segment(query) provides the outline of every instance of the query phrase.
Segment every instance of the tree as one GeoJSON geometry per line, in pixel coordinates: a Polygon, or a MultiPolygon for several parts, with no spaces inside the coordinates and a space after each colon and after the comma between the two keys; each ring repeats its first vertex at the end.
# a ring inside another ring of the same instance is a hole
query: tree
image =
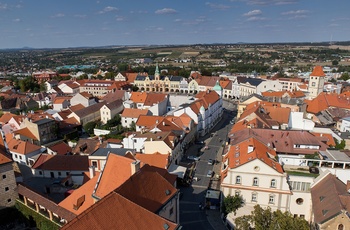
{"type": "Polygon", "coordinates": [[[130,128],[128,128],[132,131],[136,131],[136,124],[133,120],[130,125],[130,128]]]}
{"type": "Polygon", "coordinates": [[[332,63],[333,66],[336,66],[340,63],[336,60],[333,60],[332,63]]]}
{"type": "Polygon", "coordinates": [[[289,230],[306,230],[310,229],[307,221],[301,218],[297,217],[293,217],[291,213],[287,212],[282,212],[279,210],[272,212],[270,207],[263,209],[258,205],[254,206],[254,211],[252,211],[251,215],[247,215],[240,217],[236,218],[235,221],[236,229],[241,230],[249,230],[250,226],[254,226],[254,229],[259,230],[273,230],[277,229],[282,230],[288,229],[289,230]]]}
{"type": "Polygon", "coordinates": [[[346,145],[346,144],[345,140],[341,140],[341,142],[340,142],[336,139],[334,139],[336,144],[335,148],[339,150],[341,150],[345,149],[346,145]]]}
{"type": "Polygon", "coordinates": [[[94,129],[97,125],[97,123],[95,122],[88,122],[88,123],[84,125],[84,128],[85,132],[89,134],[90,135],[94,133],[94,129]]]}
{"type": "Polygon", "coordinates": [[[346,81],[350,79],[349,74],[346,72],[341,75],[340,79],[346,81]]]}
{"type": "Polygon", "coordinates": [[[224,198],[222,209],[225,214],[227,215],[229,213],[234,212],[235,215],[236,213],[236,211],[243,206],[244,202],[242,196],[238,195],[233,196],[229,195],[228,196],[224,198]]]}

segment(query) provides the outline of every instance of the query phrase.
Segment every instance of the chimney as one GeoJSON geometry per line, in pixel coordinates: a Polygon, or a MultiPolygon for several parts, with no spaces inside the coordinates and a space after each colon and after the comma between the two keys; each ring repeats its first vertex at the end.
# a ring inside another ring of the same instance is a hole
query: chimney
{"type": "Polygon", "coordinates": [[[131,163],[131,173],[132,175],[139,171],[140,169],[140,162],[139,160],[135,160],[135,161],[131,163]]]}
{"type": "Polygon", "coordinates": [[[349,194],[350,192],[350,190],[349,192],[350,188],[350,180],[347,180],[346,189],[349,194]]]}
{"type": "Polygon", "coordinates": [[[95,171],[95,166],[90,166],[89,169],[89,174],[91,180],[95,175],[96,174],[95,171]]]}

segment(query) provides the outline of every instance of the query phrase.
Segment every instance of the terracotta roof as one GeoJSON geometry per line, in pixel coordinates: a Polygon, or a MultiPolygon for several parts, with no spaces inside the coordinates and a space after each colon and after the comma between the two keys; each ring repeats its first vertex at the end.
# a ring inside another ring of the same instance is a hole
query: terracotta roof
{"type": "Polygon", "coordinates": [[[62,171],[88,171],[89,164],[88,160],[88,156],[72,155],[57,155],[41,154],[35,162],[33,166],[31,167],[34,169],[51,170],[62,171]]]}
{"type": "Polygon", "coordinates": [[[124,101],[125,99],[125,95],[126,91],[124,90],[116,90],[115,92],[111,92],[106,94],[102,99],[103,100],[107,102],[110,102],[120,99],[124,101]]]}
{"type": "Polygon", "coordinates": [[[91,99],[94,98],[93,95],[87,92],[80,92],[82,93],[78,93],[87,99],[91,99]]]}
{"type": "Polygon", "coordinates": [[[123,113],[122,111],[121,117],[135,118],[139,118],[140,115],[147,115],[148,111],[148,109],[140,109],[128,108],[124,108],[123,113]]]}
{"type": "Polygon", "coordinates": [[[341,108],[350,109],[350,98],[346,96],[341,96],[337,94],[333,93],[329,93],[321,92],[317,97],[312,100],[304,100],[304,101],[307,105],[307,112],[311,113],[316,114],[330,107],[336,107],[341,108]]]}
{"type": "Polygon", "coordinates": [[[69,102],[71,98],[69,97],[56,97],[53,103],[54,104],[61,104],[65,101],[68,101],[69,102]]]}
{"type": "Polygon", "coordinates": [[[36,191],[35,191],[28,187],[22,184],[18,184],[18,193],[26,197],[43,206],[54,213],[55,213],[61,217],[68,221],[70,221],[76,217],[76,215],[69,211],[59,206],[53,201],[47,198],[43,195],[36,191]]]}
{"type": "Polygon", "coordinates": [[[72,149],[69,145],[62,141],[57,143],[56,143],[53,145],[47,146],[47,148],[48,148],[55,152],[59,155],[65,155],[67,152],[71,152],[72,150],[72,149]]]}
{"type": "Polygon", "coordinates": [[[5,155],[5,154],[4,152],[0,152],[0,165],[5,164],[13,161],[12,160],[10,157],[11,156],[5,155]]]}
{"type": "Polygon", "coordinates": [[[34,136],[34,134],[26,127],[21,129],[20,129],[13,132],[15,134],[19,134],[19,135],[27,137],[34,140],[38,140],[36,136],[34,136]]]}
{"type": "Polygon", "coordinates": [[[347,190],[346,185],[333,175],[329,173],[311,188],[312,204],[313,211],[314,215],[314,221],[319,224],[321,224],[340,214],[342,210],[345,211],[350,212],[350,206],[348,205],[350,202],[350,196],[347,190]]]}
{"type": "Polygon", "coordinates": [[[66,225],[62,227],[62,230],[70,230],[103,229],[118,229],[133,230],[144,229],[165,230],[163,229],[173,230],[177,229],[177,224],[169,221],[141,207],[117,193],[113,192],[87,210],[66,225]],[[115,208],[117,207],[123,207],[121,208],[115,208]]]}
{"type": "Polygon", "coordinates": [[[311,132],[312,136],[313,134],[314,136],[319,138],[319,140],[325,143],[329,146],[336,146],[336,144],[334,139],[332,135],[333,134],[327,133],[319,133],[311,132]]]}
{"type": "Polygon", "coordinates": [[[167,94],[155,93],[148,93],[146,99],[144,103],[144,106],[152,106],[156,104],[160,104],[159,103],[164,101],[167,97],[167,94]]]}
{"type": "Polygon", "coordinates": [[[169,156],[165,154],[162,154],[158,152],[152,154],[136,153],[135,156],[136,159],[141,161],[142,163],[157,167],[162,168],[167,168],[169,163],[169,156]]]}
{"type": "Polygon", "coordinates": [[[130,100],[134,102],[135,103],[145,103],[147,97],[147,93],[145,92],[132,92],[131,95],[130,100]]]}
{"type": "Polygon", "coordinates": [[[0,118],[0,123],[5,124],[13,117],[17,116],[16,115],[11,113],[4,113],[0,118]]]}
{"type": "Polygon", "coordinates": [[[201,99],[203,99],[207,106],[207,108],[209,104],[213,105],[214,103],[220,99],[220,97],[215,91],[211,91],[207,92],[208,91],[201,91],[203,92],[199,92],[196,96],[196,98],[201,99]]]}
{"type": "Polygon", "coordinates": [[[25,155],[36,151],[41,149],[41,147],[33,144],[29,142],[13,139],[8,142],[8,146],[10,151],[25,155]]]}
{"type": "Polygon", "coordinates": [[[153,128],[155,125],[160,123],[160,122],[165,118],[161,116],[156,116],[140,115],[137,121],[136,120],[136,125],[139,126],[145,126],[147,128],[153,128]]]}
{"type": "Polygon", "coordinates": [[[102,198],[112,191],[117,188],[125,182],[132,174],[131,169],[131,165],[135,160],[130,159],[125,157],[114,154],[109,154],[107,158],[106,163],[101,176],[98,182],[94,193],[97,197],[102,198]]]}
{"type": "Polygon", "coordinates": [[[81,153],[84,154],[89,155],[92,153],[101,146],[100,142],[98,139],[80,138],[78,141],[78,142],[72,151],[73,153],[77,154],[81,153]]]}
{"type": "Polygon", "coordinates": [[[294,92],[288,91],[275,91],[269,92],[271,91],[267,91],[265,92],[261,92],[262,96],[267,97],[276,97],[280,98],[285,97],[296,98],[305,97],[305,94],[301,91],[292,91],[294,92]]]}
{"type": "Polygon", "coordinates": [[[75,112],[80,110],[84,108],[85,108],[85,106],[81,104],[76,104],[78,105],[71,106],[68,108],[71,112],[75,112]]]}
{"type": "Polygon", "coordinates": [[[263,143],[259,141],[255,138],[251,137],[242,142],[236,144],[231,146],[229,152],[229,168],[236,168],[241,166],[256,159],[258,159],[266,164],[278,172],[283,173],[282,167],[275,158],[277,155],[274,149],[268,147],[263,143]],[[251,152],[248,152],[248,148],[251,148],[251,152]]]}
{"type": "Polygon", "coordinates": [[[323,70],[322,66],[315,66],[311,74],[309,75],[312,76],[324,77],[325,75],[323,71],[323,70]]]}
{"type": "Polygon", "coordinates": [[[141,170],[133,175],[118,188],[114,191],[127,199],[133,202],[154,213],[157,213],[160,209],[164,205],[177,194],[177,189],[170,183],[166,179],[156,172],[153,172],[141,169],[141,170]]]}
{"type": "Polygon", "coordinates": [[[95,176],[91,179],[89,180],[77,189],[72,192],[68,197],[61,201],[58,205],[64,208],[77,215],[81,214],[83,212],[94,204],[95,202],[92,196],[91,196],[96,185],[98,178],[100,174],[99,172],[96,172],[95,176]],[[79,206],[76,205],[79,198],[84,197],[85,198],[83,203],[79,206]]]}

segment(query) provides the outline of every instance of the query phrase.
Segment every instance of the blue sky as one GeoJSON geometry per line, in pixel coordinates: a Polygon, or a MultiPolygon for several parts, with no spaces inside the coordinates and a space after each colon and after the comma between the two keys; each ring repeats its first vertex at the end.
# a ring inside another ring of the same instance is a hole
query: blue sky
{"type": "Polygon", "coordinates": [[[245,42],[249,43],[274,42],[299,42],[340,41],[350,41],[350,0],[219,0],[212,1],[190,0],[101,0],[97,1],[83,0],[25,0],[21,1],[13,0],[0,0],[0,48],[19,48],[23,47],[44,48],[58,48],[88,46],[123,45],[145,45],[215,43],[230,43],[245,42]]]}

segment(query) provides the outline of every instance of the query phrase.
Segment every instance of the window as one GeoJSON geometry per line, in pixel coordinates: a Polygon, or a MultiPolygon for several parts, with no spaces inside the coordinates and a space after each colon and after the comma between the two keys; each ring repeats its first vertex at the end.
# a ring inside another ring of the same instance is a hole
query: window
{"type": "Polygon", "coordinates": [[[22,156],[19,156],[19,159],[22,160],[22,156]]]}
{"type": "Polygon", "coordinates": [[[253,202],[257,202],[257,193],[252,193],[252,196],[251,201],[253,202]]]}
{"type": "Polygon", "coordinates": [[[134,143],[137,143],[137,141],[138,140],[134,139],[134,143]]]}
{"type": "Polygon", "coordinates": [[[9,189],[9,187],[5,187],[5,191],[8,191],[9,189]]]}
{"type": "Polygon", "coordinates": [[[66,172],[67,177],[69,174],[69,172],[66,172]]]}
{"type": "Polygon", "coordinates": [[[339,224],[337,230],[344,230],[344,228],[343,224],[339,224]]]}
{"type": "Polygon", "coordinates": [[[9,204],[12,200],[13,199],[8,199],[7,201],[9,204]]]}
{"type": "Polygon", "coordinates": [[[239,196],[240,194],[240,190],[235,190],[235,196],[239,196]]]}
{"type": "Polygon", "coordinates": [[[277,187],[276,186],[276,181],[277,180],[273,179],[272,178],[270,186],[273,188],[277,187]]]}
{"type": "Polygon", "coordinates": [[[316,86],[316,83],[314,82],[312,82],[312,86],[316,86]]]}
{"type": "Polygon", "coordinates": [[[300,213],[300,218],[303,219],[305,219],[305,215],[301,214],[300,213]]]}
{"type": "Polygon", "coordinates": [[[61,172],[58,172],[58,176],[61,176],[61,172]]]}
{"type": "Polygon", "coordinates": [[[241,184],[241,176],[237,176],[236,179],[236,184],[241,184]]]}
{"type": "Polygon", "coordinates": [[[92,167],[93,165],[96,169],[97,167],[97,161],[92,161],[92,167]]]}
{"type": "Polygon", "coordinates": [[[172,207],[169,211],[169,215],[172,215],[173,213],[173,209],[172,207]]]}
{"type": "Polygon", "coordinates": [[[39,175],[42,175],[43,174],[42,171],[39,171],[39,175]]]}
{"type": "Polygon", "coordinates": [[[253,179],[253,186],[258,186],[258,179],[259,178],[255,177],[253,179]]]}
{"type": "Polygon", "coordinates": [[[269,195],[269,202],[270,204],[274,204],[275,202],[275,196],[273,195],[269,195]]]}
{"type": "Polygon", "coordinates": [[[6,174],[3,174],[2,177],[2,179],[6,179],[6,174]]]}
{"type": "Polygon", "coordinates": [[[296,203],[299,205],[303,204],[303,199],[302,198],[298,198],[297,200],[296,198],[296,203]]]}

